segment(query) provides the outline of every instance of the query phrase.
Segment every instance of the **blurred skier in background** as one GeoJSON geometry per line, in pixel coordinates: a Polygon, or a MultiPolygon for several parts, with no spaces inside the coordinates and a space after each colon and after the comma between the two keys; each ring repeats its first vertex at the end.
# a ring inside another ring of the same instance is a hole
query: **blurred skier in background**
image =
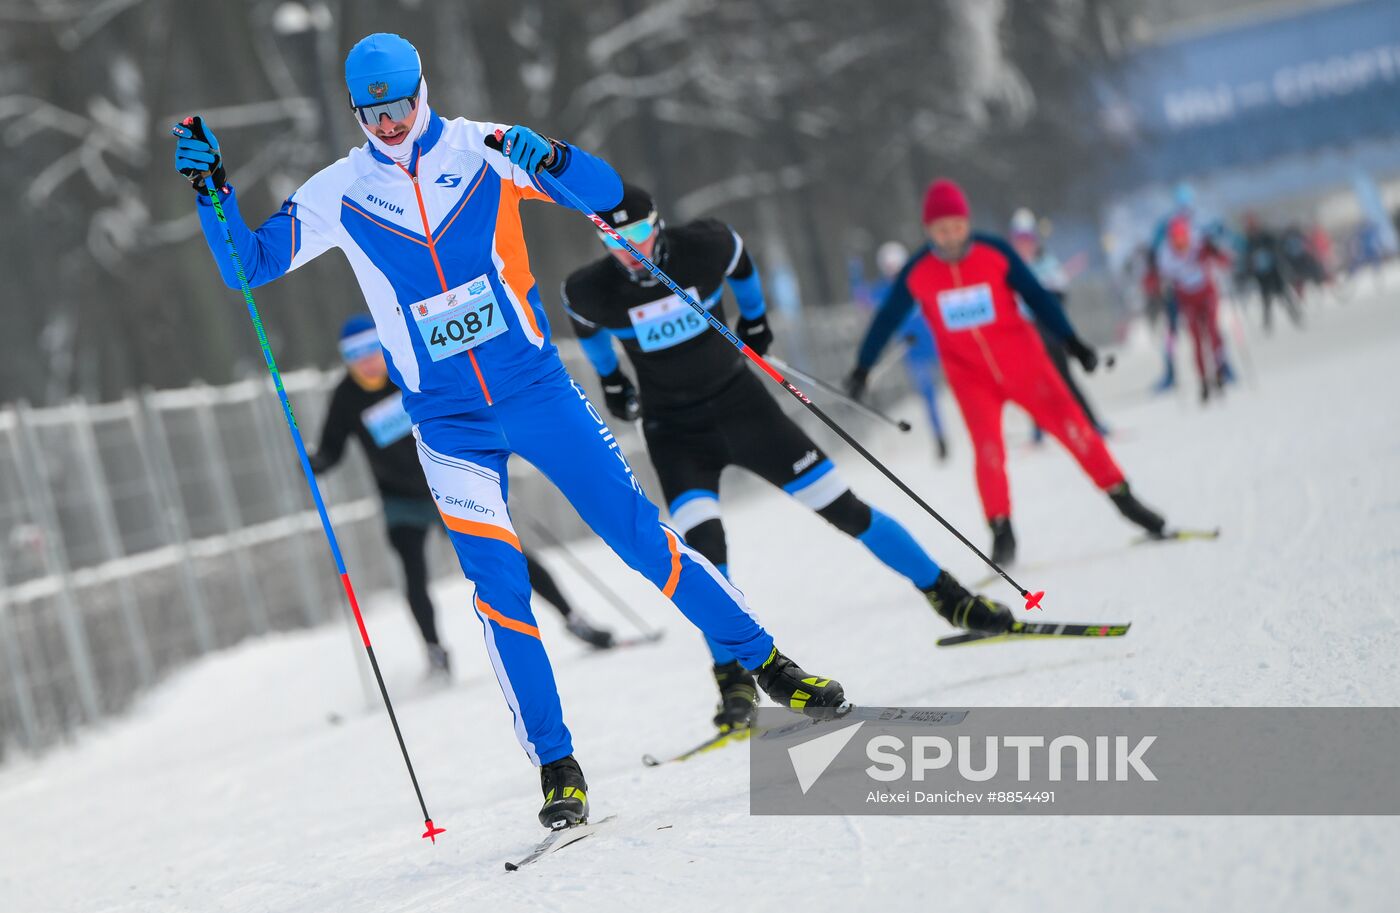
{"type": "MultiPolygon", "coordinates": [[[[864,546],[878,560],[913,584],[934,611],[956,626],[999,634],[1015,620],[1006,606],[969,592],[931,557],[901,523],[855,496],[827,455],[780,406],[740,351],[662,284],[610,236],[599,233],[608,254],[572,272],[564,281],[560,297],[602,385],[608,410],[621,421],[642,420],[643,435],[669,509],[672,527],[728,577],[729,555],[718,496],[722,472],[730,466],[744,468],[773,485],[864,546]],[[620,366],[613,340],[622,347],[638,380],[636,387],[620,366]]],[[[602,215],[644,256],[652,260],[722,321],[726,286],[737,304],[736,337],[762,356],[774,340],[757,265],[737,231],[719,219],[700,219],[672,226],[661,219],[648,190],[626,183],[621,204],[602,215]]],[[[714,722],[721,732],[747,729],[756,705],[754,678],[725,646],[707,638],[721,700],[714,722]]]]}
{"type": "MultiPolygon", "coordinates": [[[[1043,288],[1058,301],[1062,309],[1067,308],[1066,289],[1070,278],[1058,258],[1046,248],[1036,219],[1032,211],[1022,207],[1014,213],[1010,225],[1010,241],[1013,248],[1027,264],[1043,288]]],[[[1034,317],[1034,313],[1027,309],[1023,312],[1033,320],[1048,354],[1068,389],[1098,434],[1103,437],[1107,432],[1106,426],[1096,415],[1083,391],[1073,377],[1070,367],[1070,357],[1062,340],[1034,317]]],[[[1043,441],[1044,431],[1038,424],[1033,427],[1033,440],[1038,444],[1043,441]]]]}
{"type": "Polygon", "coordinates": [[[938,179],[927,188],[922,219],[931,242],[919,249],[900,273],[867,332],[847,385],[852,396],[859,397],[884,346],[918,305],[931,328],[949,386],[961,408],[974,447],[977,484],[993,538],[991,558],[1001,565],[1014,561],[1016,548],[1006,474],[1002,416],[1006,402],[1016,403],[1068,450],[1124,517],[1157,538],[1166,534],[1163,518],[1137,500],[1118,465],[1059,376],[1031,322],[1023,315],[1016,298],[1058,339],[1087,372],[1095,370],[1098,354],[1078,337],[1056,298],[1044,289],[1015,250],[1003,238],[971,232],[969,203],[959,185],[948,179],[938,179]]]}
{"type": "MultiPolygon", "coordinates": [[[[1207,224],[1197,205],[1196,192],[1190,184],[1181,181],[1173,188],[1173,208],[1156,224],[1150,245],[1154,275],[1157,269],[1161,252],[1168,243],[1168,227],[1175,218],[1184,218],[1194,231],[1205,237],[1224,232],[1220,223],[1207,224]]],[[[1170,283],[1158,275],[1153,276],[1158,285],[1167,320],[1167,332],[1164,345],[1165,367],[1163,378],[1154,386],[1154,392],[1165,392],[1175,388],[1175,346],[1179,321],[1179,307],[1170,283]]],[[[1234,381],[1234,373],[1222,349],[1219,364],[1226,383],[1234,381]]]]}
{"type": "MultiPolygon", "coordinates": [[[[317,450],[308,457],[318,475],[336,466],[344,457],[348,440],[355,438],[363,450],[381,498],[389,542],[399,558],[403,570],[408,604],[427,648],[430,679],[450,680],[450,658],[438,639],[435,608],[431,600],[426,555],[426,537],[435,529],[446,531],[434,496],[423,474],[409,416],[402,406],[402,390],[392,382],[372,318],[366,314],[351,317],[342,326],[339,348],[347,369],[344,377],[333,390],[317,450]]],[[[561,613],[569,633],[592,646],[605,649],[613,645],[612,633],[595,627],[574,610],[549,573],[528,550],[524,552],[531,589],[561,613]]]]}
{"type": "Polygon", "coordinates": [[[1281,242],[1277,233],[1263,225],[1256,213],[1245,214],[1244,227],[1243,268],[1258,287],[1262,298],[1263,326],[1266,333],[1271,333],[1273,328],[1273,303],[1275,298],[1280,299],[1285,310],[1295,326],[1302,327],[1302,316],[1299,302],[1285,276],[1286,264],[1281,242]]]}
{"type": "Polygon", "coordinates": [[[1222,394],[1227,380],[1223,340],[1218,327],[1218,293],[1212,273],[1213,267],[1230,265],[1229,255],[1193,227],[1187,217],[1179,216],[1168,223],[1166,243],[1157,254],[1158,268],[1164,283],[1174,297],[1192,335],[1202,403],[1222,394]]]}
{"type": "MultiPolygon", "coordinates": [[[[935,441],[936,454],[939,461],[946,461],[949,452],[946,434],[938,403],[938,383],[941,372],[938,360],[938,352],[927,323],[918,313],[911,313],[909,318],[897,333],[905,342],[904,359],[907,373],[911,386],[924,402],[935,441]]],[[[880,277],[871,290],[872,302],[877,305],[884,300],[893,282],[909,259],[909,250],[899,241],[887,241],[879,247],[876,254],[876,263],[880,277]]]]}

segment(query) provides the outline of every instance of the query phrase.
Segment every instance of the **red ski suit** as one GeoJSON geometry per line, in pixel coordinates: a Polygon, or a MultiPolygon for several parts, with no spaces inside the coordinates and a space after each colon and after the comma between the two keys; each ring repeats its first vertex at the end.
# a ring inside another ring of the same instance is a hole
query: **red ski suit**
{"type": "Polygon", "coordinates": [[[1017,306],[1018,293],[1048,331],[1067,339],[1075,335],[1057,300],[1037,282],[1030,270],[1004,240],[975,234],[963,258],[945,262],[928,245],[915,254],[897,279],[863,342],[858,364],[867,368],[874,364],[891,333],[885,327],[917,303],[932,330],[949,386],[960,406],[974,446],[977,483],[987,519],[1008,517],[1011,507],[1006,475],[1002,412],[1007,401],[1020,405],[1040,427],[1060,441],[1099,487],[1106,490],[1125,481],[1123,473],[1057,373],[1034,326],[1017,306]]]}

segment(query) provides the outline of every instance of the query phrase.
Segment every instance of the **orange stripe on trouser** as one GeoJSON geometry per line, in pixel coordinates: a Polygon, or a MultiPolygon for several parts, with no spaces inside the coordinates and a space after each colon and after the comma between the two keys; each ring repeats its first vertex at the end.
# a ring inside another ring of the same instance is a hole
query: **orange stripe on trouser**
{"type": "Polygon", "coordinates": [[[477,611],[485,617],[502,627],[511,630],[542,640],[538,628],[527,623],[506,616],[495,609],[478,597],[474,597],[474,601],[477,611]]]}
{"type": "Polygon", "coordinates": [[[494,539],[508,543],[518,550],[522,550],[518,537],[510,530],[485,523],[463,519],[440,512],[443,522],[450,530],[467,535],[494,539]]]}
{"type": "Polygon", "coordinates": [[[681,559],[675,536],[669,529],[663,527],[667,544],[671,557],[671,569],[667,580],[662,589],[663,595],[669,599],[673,596],[679,583],[681,572],[681,559]]]}

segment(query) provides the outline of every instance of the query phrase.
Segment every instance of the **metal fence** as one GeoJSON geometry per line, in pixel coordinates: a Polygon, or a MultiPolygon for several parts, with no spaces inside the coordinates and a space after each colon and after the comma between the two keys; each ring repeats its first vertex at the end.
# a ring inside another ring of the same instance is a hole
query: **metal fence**
{"type": "MultiPolygon", "coordinates": [[[[23,403],[0,407],[0,754],[16,746],[32,752],[59,741],[80,727],[119,712],[163,676],[196,657],[258,635],[320,624],[343,617],[343,598],[270,381],[261,378],[223,386],[134,393],[116,402],[32,408],[23,403]]],[[[321,480],[350,571],[362,592],[398,585],[399,571],[384,539],[379,505],[364,458],[352,447],[346,465],[321,480]]],[[[845,366],[860,317],[849,309],[824,309],[787,336],[793,363],[836,376],[845,366]]],[[[511,474],[512,510],[524,510],[566,539],[587,533],[583,524],[551,486],[530,467],[515,461],[511,474]]],[[[284,376],[300,427],[313,447],[337,373],[306,370],[284,376]]],[[[619,438],[647,490],[658,491],[634,428],[619,428],[619,438]]],[[[561,340],[561,350],[575,377],[592,377],[573,340],[561,340]]],[[[434,537],[443,559],[431,562],[439,573],[458,573],[444,537],[434,537]]]]}

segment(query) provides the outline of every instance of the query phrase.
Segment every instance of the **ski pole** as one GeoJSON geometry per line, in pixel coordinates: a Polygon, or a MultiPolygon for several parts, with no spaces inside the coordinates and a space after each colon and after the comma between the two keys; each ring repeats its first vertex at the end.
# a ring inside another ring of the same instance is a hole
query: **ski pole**
{"type": "MultiPolygon", "coordinates": [[[[364,622],[360,608],[296,421],[248,282],[211,173],[205,172],[205,187],[217,220],[224,226],[224,237],[240,283],[240,287],[269,372],[281,403],[292,439],[321,521],[322,527],[365,648],[424,818],[425,830],[422,836],[435,844],[436,835],[445,832],[444,828],[435,826],[428,811],[364,622]]],[[[188,118],[181,124],[192,128],[193,118],[188,118]]]]}
{"type": "Polygon", "coordinates": [[[526,516],[525,524],[533,533],[559,552],[562,558],[594,589],[608,601],[618,613],[627,619],[648,638],[658,638],[661,632],[650,627],[626,604],[625,600],[608,586],[556,536],[543,525],[526,516]]]}
{"type": "Polygon", "coordinates": [[[781,371],[828,393],[855,410],[870,417],[894,426],[903,432],[909,432],[912,427],[909,422],[891,417],[885,413],[851,397],[834,385],[792,367],[774,356],[768,356],[767,360],[781,371]]]}
{"type": "MultiPolygon", "coordinates": [[[[1028,591],[972,542],[841,426],[832,419],[803,392],[789,381],[769,362],[737,338],[730,329],[640,252],[608,223],[594,212],[576,195],[545,170],[535,173],[548,188],[586,216],[593,224],[625,249],[659,281],[689,306],[776,383],[782,387],[963,544],[1025,599],[1027,609],[1039,607],[1045,591],[1028,591]]],[[[488,147],[502,152],[502,132],[498,131],[494,136],[488,136],[485,141],[488,147]]]]}

